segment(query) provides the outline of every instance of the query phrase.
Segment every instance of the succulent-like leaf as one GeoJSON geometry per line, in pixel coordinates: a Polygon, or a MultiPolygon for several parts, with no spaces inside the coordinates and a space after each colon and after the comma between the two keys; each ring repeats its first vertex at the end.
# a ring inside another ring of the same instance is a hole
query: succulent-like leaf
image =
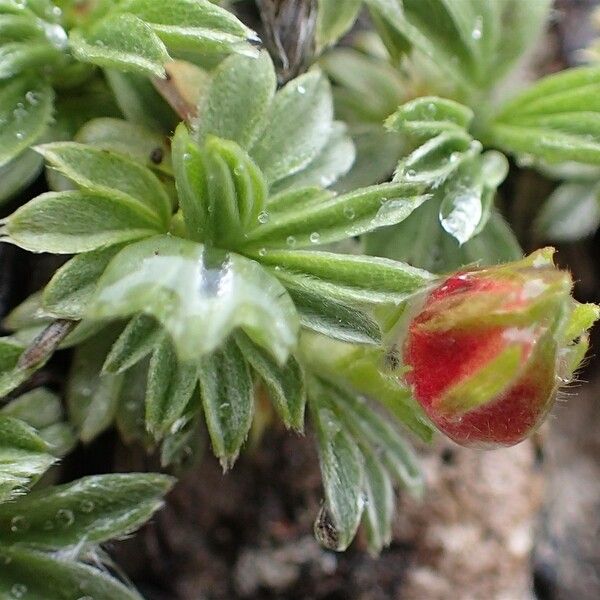
{"type": "Polygon", "coordinates": [[[335,0],[319,0],[315,36],[316,40],[317,50],[319,51],[330,45],[332,45],[350,29],[354,23],[359,13],[362,6],[362,0],[350,0],[340,3],[335,0]]]}

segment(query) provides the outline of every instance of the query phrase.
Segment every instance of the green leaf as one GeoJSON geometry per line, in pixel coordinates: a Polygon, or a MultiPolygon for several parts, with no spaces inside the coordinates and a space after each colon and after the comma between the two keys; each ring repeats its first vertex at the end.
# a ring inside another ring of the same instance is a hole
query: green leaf
{"type": "Polygon", "coordinates": [[[57,142],[36,147],[51,166],[73,181],[85,191],[102,195],[115,199],[122,199],[131,204],[136,204],[142,212],[148,211],[157,221],[159,227],[168,228],[171,215],[171,202],[160,181],[150,170],[129,159],[123,155],[73,142],[57,142]]]}
{"type": "Polygon", "coordinates": [[[369,448],[361,445],[360,449],[364,459],[365,476],[364,480],[365,508],[363,514],[363,522],[366,530],[369,552],[376,555],[386,546],[390,544],[392,537],[392,523],[394,507],[394,493],[392,483],[389,475],[374,452],[369,448]]]}
{"type": "Polygon", "coordinates": [[[412,450],[385,416],[381,415],[361,398],[352,393],[344,393],[341,389],[328,388],[330,400],[337,406],[340,419],[345,421],[350,431],[374,448],[381,461],[400,483],[418,497],[423,491],[423,479],[418,461],[412,450]]]}
{"type": "Polygon", "coordinates": [[[318,53],[328,46],[332,45],[340,38],[351,28],[359,14],[362,4],[362,0],[349,0],[341,3],[336,0],[319,0],[315,35],[317,50],[318,53]]]}
{"type": "Polygon", "coordinates": [[[509,152],[537,157],[550,162],[575,161],[600,165],[600,104],[598,100],[600,88],[600,67],[579,67],[545,77],[504,106],[492,122],[487,133],[490,143],[509,152]]]}
{"type": "Polygon", "coordinates": [[[259,225],[267,195],[267,186],[259,169],[245,151],[234,142],[209,136],[203,146],[199,148],[192,142],[187,142],[188,135],[183,124],[178,128],[173,148],[177,184],[184,218],[193,238],[235,249],[246,231],[254,229],[259,225]]]}
{"type": "Polygon", "coordinates": [[[41,172],[43,167],[43,159],[32,150],[27,150],[0,167],[0,179],[2,182],[2,187],[0,190],[0,206],[4,203],[20,193],[33,183],[37,178],[41,172]]]}
{"type": "Polygon", "coordinates": [[[235,328],[240,327],[258,344],[268,349],[279,362],[284,362],[296,341],[298,319],[292,302],[280,283],[255,262],[240,256],[207,249],[191,241],[167,236],[158,236],[129,246],[117,255],[99,281],[97,291],[89,306],[88,316],[95,319],[111,319],[129,316],[141,312],[152,315],[162,324],[171,335],[181,360],[192,360],[217,348],[235,328]]]}
{"type": "Polygon", "coordinates": [[[263,172],[268,182],[272,183],[299,171],[308,165],[323,149],[330,137],[333,120],[333,107],[330,87],[325,77],[320,72],[310,72],[291,81],[275,95],[268,118],[267,128],[249,152],[263,172]]]}
{"type": "Polygon", "coordinates": [[[234,55],[223,61],[214,72],[208,90],[202,95],[198,111],[198,118],[193,122],[194,139],[200,143],[209,135],[234,141],[241,147],[247,149],[251,147],[266,126],[269,109],[276,90],[276,78],[273,64],[267,52],[263,51],[257,59],[234,55]]]}
{"type": "Polygon", "coordinates": [[[254,392],[249,368],[241,351],[234,342],[230,341],[219,350],[202,358],[199,364],[199,381],[204,411],[214,453],[219,458],[224,471],[232,467],[249,432],[254,410],[254,392]]]}
{"type": "Polygon", "coordinates": [[[304,430],[304,415],[306,400],[306,395],[303,369],[294,356],[290,356],[285,365],[279,366],[264,351],[245,336],[240,334],[236,336],[236,342],[247,361],[265,384],[275,408],[278,414],[288,428],[292,428],[300,432],[304,430]]]}
{"type": "Polygon", "coordinates": [[[550,0],[538,0],[531,2],[522,2],[518,0],[504,0],[500,2],[484,2],[478,0],[409,0],[366,0],[376,19],[383,19],[386,25],[409,41],[417,51],[437,67],[453,78],[457,85],[472,91],[492,86],[510,67],[529,45],[535,41],[549,12],[550,0]]]}
{"type": "Polygon", "coordinates": [[[78,255],[71,259],[60,268],[56,272],[50,281],[43,290],[42,303],[44,311],[51,316],[62,318],[81,319],[94,292],[97,281],[111,260],[120,250],[122,246],[118,245],[103,249],[78,255]]]}
{"type": "Polygon", "coordinates": [[[303,282],[309,287],[343,301],[365,303],[397,303],[424,289],[434,278],[430,273],[402,263],[375,257],[329,253],[331,252],[305,251],[267,250],[259,255],[257,259],[263,264],[273,266],[272,273],[284,282],[289,281],[303,282]]]}
{"type": "Polygon", "coordinates": [[[123,373],[148,355],[160,342],[162,333],[159,325],[155,319],[144,314],[138,314],[131,319],[108,353],[102,370],[109,373],[123,373]]]}
{"type": "Polygon", "coordinates": [[[386,61],[367,55],[352,48],[343,47],[329,52],[319,62],[335,85],[333,89],[337,117],[349,123],[375,124],[379,130],[383,121],[406,99],[406,85],[398,71],[386,61]]]}
{"type": "Polygon", "coordinates": [[[154,219],[135,202],[126,201],[122,198],[117,199],[82,191],[47,192],[30,201],[7,218],[2,232],[8,236],[6,240],[32,252],[49,252],[57,254],[69,254],[90,251],[157,234],[161,229],[154,219]]]}
{"type": "Polygon", "coordinates": [[[14,497],[15,494],[22,493],[23,488],[33,483],[57,460],[49,454],[47,445],[37,434],[34,429],[17,419],[5,416],[0,416],[0,502],[4,502],[14,497]]]}
{"type": "Polygon", "coordinates": [[[535,221],[534,226],[537,233],[545,239],[561,242],[569,242],[588,237],[594,234],[600,224],[600,184],[580,183],[571,183],[567,182],[556,188],[546,201],[535,221]]]}
{"type": "Polygon", "coordinates": [[[394,177],[395,182],[401,179],[438,185],[454,174],[462,163],[475,157],[480,154],[482,147],[480,142],[471,138],[467,133],[458,130],[444,132],[429,140],[420,146],[409,155],[399,161],[394,177]]]}
{"type": "Polygon", "coordinates": [[[571,342],[583,334],[594,325],[600,316],[600,308],[597,304],[586,303],[584,304],[575,302],[565,330],[563,334],[563,339],[567,342],[571,342]]]}
{"type": "Polygon", "coordinates": [[[0,122],[2,126],[0,134],[0,166],[4,165],[16,157],[39,139],[46,129],[52,117],[54,94],[52,88],[41,78],[30,75],[24,75],[10,79],[6,82],[0,83],[0,122]]]}
{"type": "Polygon", "coordinates": [[[232,13],[206,0],[171,0],[168,5],[157,3],[153,0],[126,0],[117,7],[120,11],[133,14],[141,19],[151,27],[169,48],[175,51],[193,51],[203,55],[210,52],[223,53],[233,51],[254,55],[256,51],[247,42],[255,43],[259,41],[255,34],[241,23],[232,13]]]}
{"type": "Polygon", "coordinates": [[[248,246],[271,248],[314,246],[350,238],[384,226],[402,221],[416,208],[429,198],[419,184],[396,182],[361,189],[306,206],[291,207],[284,212],[272,215],[267,221],[247,236],[248,246]]]}
{"type": "Polygon", "coordinates": [[[318,155],[302,170],[288,177],[278,181],[271,189],[272,193],[291,188],[300,188],[306,186],[315,186],[328,187],[349,171],[353,164],[356,156],[354,145],[351,138],[347,134],[347,129],[345,125],[339,122],[334,122],[329,140],[318,155]]]}
{"type": "Polygon", "coordinates": [[[72,29],[69,36],[70,48],[76,58],[81,61],[97,65],[150,76],[165,77],[164,65],[170,58],[165,45],[149,25],[132,14],[110,14],[86,30],[80,29],[72,29]]]}
{"type": "Polygon", "coordinates": [[[66,394],[71,422],[75,425],[83,442],[89,442],[111,425],[115,416],[123,383],[123,375],[102,373],[102,366],[108,352],[116,337],[116,332],[108,330],[101,333],[82,344],[78,346],[73,359],[66,394]]]}
{"type": "Polygon", "coordinates": [[[303,327],[332,338],[350,343],[378,345],[381,341],[381,330],[375,320],[365,312],[348,304],[332,298],[327,294],[320,293],[314,289],[310,282],[288,280],[286,284],[287,291],[294,302],[300,318],[300,322],[303,327]]]}
{"type": "Polygon", "coordinates": [[[146,76],[133,73],[124,73],[116,69],[105,69],[106,77],[118,105],[121,111],[128,121],[134,124],[146,127],[152,131],[161,132],[166,135],[170,135],[179,121],[178,117],[156,90],[151,81],[146,76]]]}
{"type": "Polygon", "coordinates": [[[0,552],[6,564],[0,574],[0,594],[7,598],[28,597],[50,600],[64,600],[68,598],[81,598],[82,591],[95,600],[143,600],[140,595],[103,571],[93,567],[77,563],[63,558],[16,546],[12,547],[1,547],[0,552]]]}
{"type": "Polygon", "coordinates": [[[100,543],[131,533],[150,518],[162,506],[162,498],[173,486],[173,479],[165,475],[153,474],[128,473],[93,476],[80,479],[72,483],[33,492],[13,503],[0,506],[0,544],[25,544],[52,549],[57,549],[76,545],[83,540],[87,543],[100,543]],[[11,520],[20,515],[24,516],[21,528],[10,527],[11,520]]]}
{"type": "Polygon", "coordinates": [[[309,403],[311,418],[315,432],[326,501],[315,523],[315,533],[319,542],[328,548],[340,551],[345,550],[353,539],[359,525],[364,506],[364,499],[362,493],[364,474],[362,457],[356,444],[344,430],[333,412],[322,406],[323,396],[328,393],[314,381],[310,389],[309,403]]]}
{"type": "Polygon", "coordinates": [[[467,130],[473,118],[473,111],[469,108],[451,100],[435,97],[424,96],[410,101],[404,104],[386,120],[385,125],[388,130],[400,132],[418,137],[433,137],[448,131],[462,131],[467,130]]]}
{"type": "Polygon", "coordinates": [[[62,406],[59,397],[55,394],[44,388],[38,388],[19,396],[19,397],[0,409],[0,413],[4,416],[11,417],[23,421],[32,427],[38,430],[51,426],[62,420],[63,413],[62,406]]]}
{"type": "Polygon", "coordinates": [[[123,154],[151,169],[172,175],[173,171],[170,158],[170,146],[166,137],[155,131],[146,127],[120,119],[106,117],[93,119],[85,124],[76,134],[75,141],[102,149],[123,154]]]}
{"type": "Polygon", "coordinates": [[[25,72],[44,67],[52,67],[52,65],[62,62],[64,55],[61,49],[49,44],[47,40],[37,41],[32,39],[25,42],[20,41],[16,42],[7,42],[0,46],[0,79],[9,79],[25,72]]]}
{"type": "Polygon", "coordinates": [[[153,352],[150,362],[146,395],[146,427],[157,438],[161,438],[182,415],[194,391],[198,377],[198,368],[195,363],[185,363],[178,360],[173,344],[167,335],[163,334],[162,338],[158,342],[153,352]]]}
{"type": "Polygon", "coordinates": [[[150,452],[154,446],[154,442],[148,434],[145,424],[145,399],[149,362],[147,358],[135,364],[123,373],[124,380],[121,388],[117,410],[115,417],[116,425],[120,435],[125,443],[142,442],[150,452]]]}

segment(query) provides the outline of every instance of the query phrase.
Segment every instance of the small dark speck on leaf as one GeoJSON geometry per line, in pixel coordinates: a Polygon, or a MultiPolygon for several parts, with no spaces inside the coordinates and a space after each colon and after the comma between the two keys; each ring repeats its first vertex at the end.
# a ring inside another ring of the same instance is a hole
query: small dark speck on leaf
{"type": "Polygon", "coordinates": [[[162,162],[164,155],[163,149],[159,147],[157,147],[152,150],[150,154],[150,158],[151,162],[155,164],[159,164],[162,162]]]}

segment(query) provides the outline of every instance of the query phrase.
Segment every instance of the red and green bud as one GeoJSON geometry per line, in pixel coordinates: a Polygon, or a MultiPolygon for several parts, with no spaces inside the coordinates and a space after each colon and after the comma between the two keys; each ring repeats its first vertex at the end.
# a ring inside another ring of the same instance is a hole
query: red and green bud
{"type": "Polygon", "coordinates": [[[406,377],[416,398],[434,424],[445,434],[459,444],[484,448],[513,445],[521,441],[538,427],[552,406],[558,387],[570,380],[587,350],[587,330],[598,316],[598,306],[576,303],[571,296],[572,281],[568,272],[557,270],[552,259],[553,249],[543,249],[517,262],[495,267],[459,272],[449,277],[429,294],[423,307],[410,323],[404,347],[404,360],[408,370],[406,377]]]}

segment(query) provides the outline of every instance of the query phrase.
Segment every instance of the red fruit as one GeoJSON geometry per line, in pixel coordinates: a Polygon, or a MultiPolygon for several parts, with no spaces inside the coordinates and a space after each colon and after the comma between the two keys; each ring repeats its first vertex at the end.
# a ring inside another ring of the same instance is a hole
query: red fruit
{"type": "Polygon", "coordinates": [[[568,274],[555,269],[546,251],[512,265],[455,274],[448,278],[428,296],[421,311],[410,323],[404,347],[404,360],[409,369],[406,378],[416,398],[433,423],[446,435],[461,445],[487,448],[512,445],[521,441],[539,426],[552,405],[559,380],[559,370],[574,347],[568,346],[564,337],[576,304],[570,297],[571,280],[568,274]]]}

